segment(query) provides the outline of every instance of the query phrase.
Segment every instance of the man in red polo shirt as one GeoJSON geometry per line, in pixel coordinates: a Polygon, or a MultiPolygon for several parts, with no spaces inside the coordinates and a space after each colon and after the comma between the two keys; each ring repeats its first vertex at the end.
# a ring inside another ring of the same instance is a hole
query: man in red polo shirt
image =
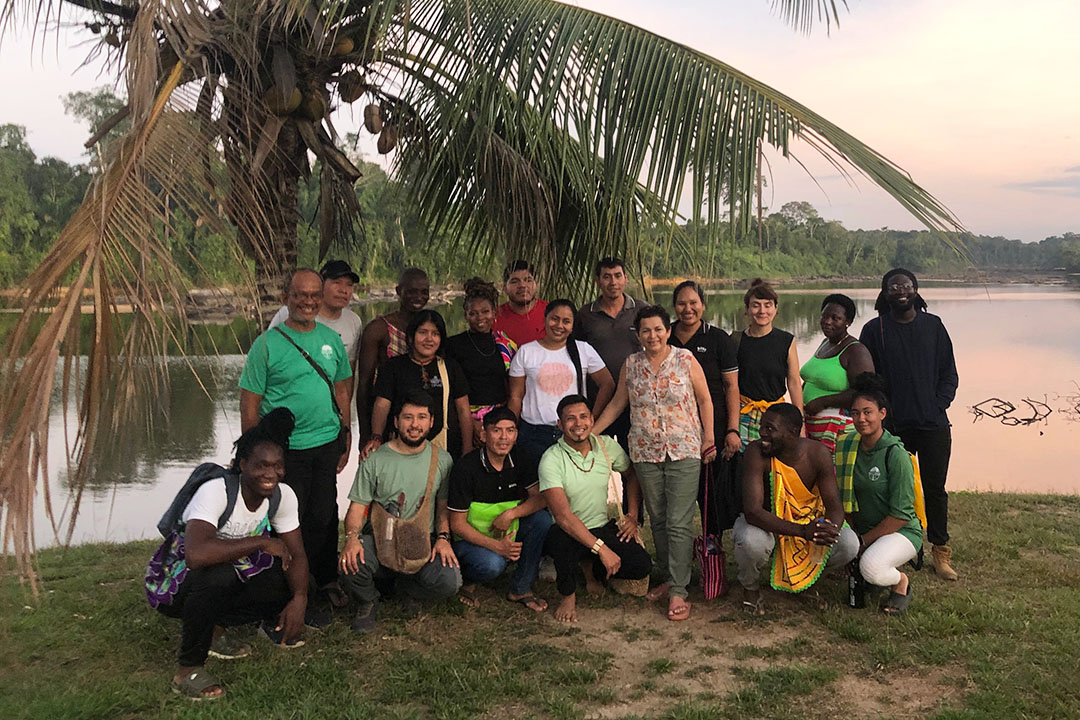
{"type": "Polygon", "coordinates": [[[547,302],[536,297],[537,288],[534,266],[524,260],[518,259],[509,264],[504,272],[504,288],[509,301],[500,306],[494,325],[495,330],[504,332],[508,336],[519,346],[539,339],[545,336],[544,318],[547,302]]]}

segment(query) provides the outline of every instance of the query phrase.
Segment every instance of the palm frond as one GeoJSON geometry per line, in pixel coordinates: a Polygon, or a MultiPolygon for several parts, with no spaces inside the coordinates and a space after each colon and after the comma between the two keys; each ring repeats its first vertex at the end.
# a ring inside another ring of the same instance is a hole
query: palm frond
{"type": "MultiPolygon", "coordinates": [[[[780,15],[786,23],[800,31],[809,34],[815,24],[824,22],[828,32],[834,22],[839,28],[840,20],[840,10],[836,0],[772,0],[773,11],[780,15]]],[[[839,5],[846,10],[848,6],[847,0],[840,0],[839,5]]]]}

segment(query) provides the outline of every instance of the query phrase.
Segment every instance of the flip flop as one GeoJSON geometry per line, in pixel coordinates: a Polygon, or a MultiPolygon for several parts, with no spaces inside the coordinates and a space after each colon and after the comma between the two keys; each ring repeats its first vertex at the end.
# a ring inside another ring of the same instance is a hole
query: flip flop
{"type": "Polygon", "coordinates": [[[200,668],[189,673],[179,682],[174,681],[171,686],[174,692],[195,701],[210,700],[216,700],[224,697],[225,693],[219,681],[203,669],[200,668]],[[206,695],[205,691],[213,687],[221,688],[222,692],[216,695],[206,695]]]}
{"type": "Polygon", "coordinates": [[[520,598],[512,598],[509,594],[505,597],[508,601],[520,604],[533,611],[539,613],[545,612],[548,608],[547,602],[541,598],[539,598],[532,594],[528,594],[520,598]],[[538,609],[535,607],[530,606],[530,602],[536,605],[544,604],[542,608],[538,609]]]}
{"type": "Polygon", "coordinates": [[[680,605],[673,607],[669,606],[667,617],[669,621],[686,621],[690,616],[691,603],[684,601],[682,605],[680,605]]]}
{"type": "Polygon", "coordinates": [[[764,597],[760,590],[754,591],[748,591],[744,589],[743,594],[742,606],[744,611],[748,614],[754,616],[765,616],[764,597]],[[752,594],[756,592],[756,596],[752,594]]]}
{"type": "Polygon", "coordinates": [[[909,581],[907,593],[902,595],[893,591],[891,591],[882,605],[882,612],[891,616],[898,616],[904,614],[910,605],[913,589],[909,581]]]}
{"type": "Polygon", "coordinates": [[[465,589],[464,586],[459,589],[459,601],[467,607],[475,609],[479,607],[480,603],[475,591],[465,589]]]}

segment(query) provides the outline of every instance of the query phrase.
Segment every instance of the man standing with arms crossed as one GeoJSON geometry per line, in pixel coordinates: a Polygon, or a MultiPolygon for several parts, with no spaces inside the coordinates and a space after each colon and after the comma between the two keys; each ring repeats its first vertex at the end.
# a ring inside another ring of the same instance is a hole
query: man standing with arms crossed
{"type": "Polygon", "coordinates": [[[261,417],[278,407],[288,407],[296,419],[285,456],[285,482],[297,495],[301,533],[310,570],[317,586],[336,608],[348,602],[337,584],[337,475],[348,460],[351,442],[350,419],[351,371],[345,347],[336,331],[315,321],[323,296],[323,278],[312,269],[300,268],[287,279],[285,301],[290,313],[284,323],[258,336],[250,349],[239,383],[241,424],[243,433],[255,426],[261,417]]]}
{"type": "Polygon", "coordinates": [[[913,273],[903,268],[894,268],[883,276],[881,290],[875,305],[878,315],[865,324],[858,339],[871,353],[877,373],[885,379],[890,403],[891,430],[900,437],[907,451],[918,457],[927,517],[927,537],[932,545],[931,555],[935,574],[944,579],[954,581],[959,577],[951,564],[951,551],[947,527],[948,497],[945,485],[951,453],[951,426],[946,412],[955,397],[958,384],[958,377],[951,340],[940,318],[925,311],[928,305],[918,292],[918,281],[913,273]]]}

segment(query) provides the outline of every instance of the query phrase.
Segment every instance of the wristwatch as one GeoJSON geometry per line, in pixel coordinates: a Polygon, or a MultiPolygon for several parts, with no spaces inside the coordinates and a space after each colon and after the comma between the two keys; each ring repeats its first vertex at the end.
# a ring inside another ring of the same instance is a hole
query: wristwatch
{"type": "Polygon", "coordinates": [[[600,548],[604,546],[605,544],[603,540],[598,538],[591,548],[591,552],[598,555],[600,548]]]}

